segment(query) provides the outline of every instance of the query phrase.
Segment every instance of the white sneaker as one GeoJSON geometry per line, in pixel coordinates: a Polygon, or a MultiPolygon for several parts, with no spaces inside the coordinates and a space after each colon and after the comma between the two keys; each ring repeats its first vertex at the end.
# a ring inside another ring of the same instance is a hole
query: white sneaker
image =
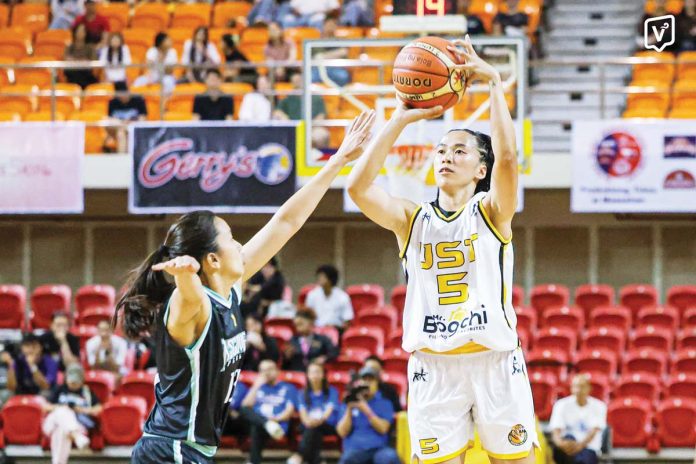
{"type": "Polygon", "coordinates": [[[75,444],[76,447],[81,450],[85,449],[89,444],[90,442],[89,438],[85,435],[81,433],[77,433],[73,434],[73,440],[75,444]]]}
{"type": "Polygon", "coordinates": [[[278,422],[272,421],[270,420],[265,423],[264,428],[272,438],[276,440],[280,440],[285,434],[283,429],[278,422]]]}

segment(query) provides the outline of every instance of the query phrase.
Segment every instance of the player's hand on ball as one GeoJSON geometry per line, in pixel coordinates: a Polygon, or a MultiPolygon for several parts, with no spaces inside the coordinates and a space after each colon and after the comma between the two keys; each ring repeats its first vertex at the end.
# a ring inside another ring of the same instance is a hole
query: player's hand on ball
{"type": "Polygon", "coordinates": [[[403,102],[399,102],[398,106],[392,116],[392,118],[402,122],[408,124],[422,120],[435,118],[441,116],[444,110],[442,106],[437,106],[430,108],[408,108],[403,102]]]}
{"type": "Polygon", "coordinates": [[[344,163],[350,162],[358,158],[363,152],[370,138],[371,130],[375,120],[375,110],[364,111],[357,117],[353,121],[341,145],[336,153],[332,158],[344,163]]]}
{"type": "Polygon", "coordinates": [[[479,57],[475,51],[471,42],[468,33],[463,41],[461,39],[452,41],[452,46],[448,47],[448,50],[455,54],[463,64],[455,66],[466,73],[468,83],[475,79],[479,79],[485,82],[500,80],[500,73],[492,66],[479,57]]]}
{"type": "Polygon", "coordinates": [[[165,262],[156,264],[152,266],[152,271],[163,271],[168,273],[173,276],[175,276],[187,273],[198,273],[200,269],[200,263],[192,257],[188,256],[179,256],[177,257],[165,262]]]}

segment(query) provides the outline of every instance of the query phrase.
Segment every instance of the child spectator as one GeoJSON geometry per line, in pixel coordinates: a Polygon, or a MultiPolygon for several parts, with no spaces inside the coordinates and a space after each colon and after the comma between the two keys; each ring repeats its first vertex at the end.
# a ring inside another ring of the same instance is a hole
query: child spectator
{"type": "Polygon", "coordinates": [[[259,75],[254,83],[254,91],[245,94],[240,106],[239,115],[239,121],[252,121],[263,122],[271,120],[272,105],[268,95],[271,90],[270,82],[267,76],[259,75]]]}
{"type": "MultiPolygon", "coordinates": [[[[86,41],[87,35],[87,29],[85,24],[79,23],[73,27],[72,36],[72,43],[66,46],[64,57],[64,61],[92,61],[97,59],[96,51],[94,46],[86,41]]],[[[65,69],[64,74],[68,82],[78,84],[83,89],[89,85],[98,82],[92,70],[88,68],[81,69],[65,69]]]]}
{"type": "MultiPolygon", "coordinates": [[[[49,394],[51,388],[55,385],[58,369],[58,363],[49,355],[43,353],[43,349],[38,337],[30,332],[24,335],[21,344],[21,353],[14,361],[14,365],[12,369],[8,369],[8,379],[7,383],[8,389],[16,394],[32,395],[36,395],[40,394],[45,396],[49,394]]],[[[6,357],[5,362],[9,361],[6,357]]]]}
{"type": "Polygon", "coordinates": [[[305,371],[311,361],[325,363],[337,358],[338,350],[333,344],[328,337],[321,334],[314,333],[314,324],[316,316],[313,310],[309,309],[297,311],[294,321],[295,329],[295,334],[285,346],[283,356],[283,370],[305,371]]]}
{"type": "Polygon", "coordinates": [[[267,359],[278,363],[280,355],[276,340],[265,333],[264,320],[258,313],[251,313],[246,318],[247,346],[242,367],[243,370],[258,371],[260,362],[267,359]]]}
{"type": "Polygon", "coordinates": [[[164,92],[169,95],[176,85],[176,80],[173,75],[171,66],[176,65],[178,61],[176,51],[172,46],[171,38],[165,32],[160,32],[155,36],[154,46],[149,49],[146,53],[146,62],[148,66],[147,72],[135,80],[134,86],[144,86],[152,84],[162,84],[164,92]]]}
{"type": "Polygon", "coordinates": [[[352,320],[354,316],[353,308],[350,298],[347,293],[337,286],[339,275],[338,271],[333,265],[321,265],[316,271],[317,286],[308,293],[305,303],[307,307],[313,309],[317,316],[317,320],[316,324],[318,327],[333,326],[341,330],[346,328],[352,320]]]}
{"type": "Polygon", "coordinates": [[[126,67],[114,67],[120,65],[126,66],[132,63],[129,47],[124,42],[123,35],[119,32],[114,32],[109,35],[108,44],[106,47],[102,48],[99,54],[99,60],[105,67],[105,81],[114,83],[121,82],[127,82],[126,67]]]}
{"type": "Polygon", "coordinates": [[[234,113],[234,103],[231,96],[223,93],[221,90],[222,78],[220,71],[216,69],[211,69],[206,73],[205,80],[207,88],[205,93],[200,95],[195,96],[193,104],[193,115],[195,120],[232,120],[234,113]]]}
{"type": "Polygon", "coordinates": [[[186,80],[189,82],[203,82],[209,69],[198,67],[195,66],[217,65],[221,65],[221,57],[215,45],[209,41],[208,30],[205,26],[197,27],[192,38],[185,42],[182,54],[181,64],[191,66],[186,71],[186,80]]]}
{"type": "Polygon", "coordinates": [[[68,316],[65,312],[59,311],[53,312],[50,328],[39,338],[44,353],[52,357],[58,364],[59,371],[65,371],[65,366],[74,363],[79,362],[80,356],[80,346],[78,337],[70,333],[70,321],[68,316]]]}

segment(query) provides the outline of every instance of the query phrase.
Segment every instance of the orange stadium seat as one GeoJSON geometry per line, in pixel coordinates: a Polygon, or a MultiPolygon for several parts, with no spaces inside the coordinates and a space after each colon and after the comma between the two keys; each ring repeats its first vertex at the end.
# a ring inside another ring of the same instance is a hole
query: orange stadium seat
{"type": "Polygon", "coordinates": [[[696,119],[696,108],[674,108],[670,110],[667,116],[670,119],[696,119]]]}
{"type": "Polygon", "coordinates": [[[148,29],[155,33],[163,30],[167,28],[169,24],[169,13],[167,4],[157,2],[155,3],[139,3],[134,9],[130,24],[131,28],[139,28],[148,29]]]}
{"type": "MultiPolygon", "coordinates": [[[[346,127],[340,126],[331,126],[327,127],[329,134],[329,147],[337,149],[340,145],[345,137],[346,127]]],[[[340,118],[338,115],[331,113],[327,111],[328,118],[331,119],[335,117],[340,118]]]]}
{"type": "Polygon", "coordinates": [[[82,121],[86,123],[85,132],[85,153],[90,154],[95,154],[102,153],[104,149],[104,144],[106,137],[106,129],[103,127],[94,125],[90,125],[90,123],[97,123],[105,118],[105,115],[99,112],[83,110],[81,111],[72,113],[70,116],[70,120],[82,121]]]}
{"type": "Polygon", "coordinates": [[[31,305],[32,313],[31,324],[33,329],[45,329],[49,327],[53,313],[57,311],[70,312],[71,290],[67,285],[57,284],[52,284],[40,286],[34,289],[31,295],[31,305]]]}
{"type": "Polygon", "coordinates": [[[221,86],[221,90],[225,93],[232,95],[234,102],[234,118],[238,120],[238,115],[244,95],[248,93],[253,91],[253,87],[251,84],[242,82],[235,82],[231,83],[223,83],[221,86]]]}
{"type": "Polygon", "coordinates": [[[304,40],[314,39],[318,39],[321,35],[318,29],[310,27],[293,27],[285,29],[284,35],[286,39],[293,41],[295,43],[297,51],[297,59],[301,60],[303,56],[303,44],[304,40]]]}
{"type": "Polygon", "coordinates": [[[92,84],[86,87],[81,107],[82,111],[95,112],[106,116],[108,112],[108,102],[113,98],[114,88],[114,83],[106,82],[92,84]]]}
{"type": "Polygon", "coordinates": [[[680,373],[696,374],[696,349],[690,348],[684,348],[677,351],[672,362],[671,372],[674,376],[680,373]]]}
{"type": "Polygon", "coordinates": [[[0,106],[5,111],[19,113],[22,117],[33,110],[34,105],[36,86],[30,85],[19,85],[8,86],[0,88],[0,106]]]}
{"type": "Polygon", "coordinates": [[[364,326],[360,327],[351,327],[343,334],[342,341],[342,347],[347,348],[355,347],[366,348],[373,354],[381,355],[384,348],[384,335],[380,327],[370,326],[364,326]]]}
{"type": "Polygon", "coordinates": [[[696,439],[696,400],[692,399],[678,398],[668,398],[658,405],[656,416],[657,430],[657,436],[662,446],[669,447],[692,447],[696,439]]]}
{"type": "Polygon", "coordinates": [[[65,47],[71,42],[71,34],[69,30],[55,29],[49,29],[51,30],[42,31],[37,34],[34,46],[34,55],[50,57],[55,60],[62,60],[65,53],[65,47]]]}
{"type": "Polygon", "coordinates": [[[109,322],[113,319],[114,313],[113,307],[103,307],[93,306],[76,315],[76,319],[80,325],[97,326],[101,321],[105,321],[109,322]]]}
{"type": "MultiPolygon", "coordinates": [[[[15,80],[17,84],[30,85],[35,85],[39,87],[45,87],[50,86],[52,78],[50,68],[26,68],[22,69],[18,68],[15,71],[15,80]]],[[[28,65],[48,61],[53,61],[53,58],[49,56],[40,56],[34,55],[34,56],[21,59],[19,63],[28,65]]]]}
{"type": "Polygon", "coordinates": [[[557,399],[556,391],[557,379],[553,374],[546,372],[536,372],[530,376],[529,380],[532,392],[534,403],[534,409],[537,416],[540,420],[545,421],[549,420],[554,405],[557,399]]]}
{"type": "Polygon", "coordinates": [[[3,57],[11,57],[17,60],[21,59],[29,55],[32,50],[32,36],[30,31],[14,28],[16,29],[4,29],[0,30],[0,50],[3,57]]]}
{"type": "Polygon", "coordinates": [[[0,111],[0,122],[17,122],[22,121],[22,117],[19,113],[11,111],[0,111]]]}
{"type": "Polygon", "coordinates": [[[652,285],[646,284],[634,284],[625,286],[620,289],[619,296],[620,304],[630,309],[633,316],[637,315],[638,311],[644,307],[655,306],[658,302],[657,290],[652,285]]]}
{"type": "MultiPolygon", "coordinates": [[[[676,342],[675,342],[677,351],[678,350],[686,348],[692,349],[696,349],[696,326],[692,326],[682,329],[677,335],[676,342]]],[[[696,308],[694,308],[694,312],[696,313],[696,308]]]]}
{"type": "Polygon", "coordinates": [[[621,398],[613,401],[608,405],[607,414],[607,422],[612,427],[613,441],[614,447],[645,447],[646,443],[652,432],[651,424],[652,420],[651,406],[648,401],[638,398],[621,398]]]}
{"type": "Polygon", "coordinates": [[[679,54],[677,60],[677,80],[696,80],[696,51],[684,51],[679,54]]]}
{"type": "Polygon", "coordinates": [[[562,306],[564,307],[551,307],[544,312],[544,327],[549,327],[564,328],[579,332],[585,325],[584,314],[582,310],[576,307],[562,306]]]}
{"type": "Polygon", "coordinates": [[[298,294],[298,305],[300,306],[304,306],[306,301],[307,296],[311,290],[312,291],[316,286],[316,284],[307,284],[309,285],[304,285],[300,290],[298,294]]]}
{"type": "Polygon", "coordinates": [[[568,288],[562,285],[552,284],[544,284],[533,287],[530,293],[530,305],[542,316],[546,309],[552,307],[567,306],[569,301],[569,293],[568,288]]]}
{"type": "Polygon", "coordinates": [[[97,3],[97,13],[105,17],[109,20],[110,30],[113,32],[121,31],[128,26],[130,11],[130,4],[123,2],[104,2],[100,3],[97,3]]]}
{"type": "Polygon", "coordinates": [[[211,15],[211,5],[207,3],[200,3],[184,4],[186,3],[177,5],[173,12],[170,27],[175,28],[185,28],[194,29],[201,26],[209,26],[211,15]]]}
{"type": "Polygon", "coordinates": [[[226,2],[216,3],[213,8],[213,17],[212,26],[217,27],[229,27],[231,21],[235,21],[240,17],[245,18],[247,17],[253,5],[249,2],[243,1],[228,1],[226,2]]]}
{"type": "Polygon", "coordinates": [[[265,46],[269,39],[268,28],[261,26],[253,26],[246,28],[242,31],[240,39],[240,44],[260,44],[265,46]]]}
{"type": "Polygon", "coordinates": [[[0,55],[0,66],[8,66],[6,67],[0,67],[0,88],[10,85],[10,71],[13,69],[11,65],[15,64],[16,60],[13,56],[8,56],[0,55]]]}
{"type": "Polygon", "coordinates": [[[287,82],[278,82],[274,84],[274,89],[277,94],[278,101],[282,100],[287,97],[290,93],[295,91],[294,87],[291,83],[287,82]]]}
{"type": "Polygon", "coordinates": [[[696,79],[694,80],[681,80],[676,82],[673,88],[672,99],[672,108],[677,109],[685,108],[692,109],[696,108],[696,79]]]}
{"type": "Polygon", "coordinates": [[[363,28],[359,27],[353,27],[341,26],[336,29],[334,37],[338,39],[358,39],[364,37],[364,32],[363,28]]]}
{"type": "Polygon", "coordinates": [[[161,84],[152,84],[145,86],[133,87],[130,89],[131,93],[140,95],[144,98],[148,115],[148,120],[155,121],[159,120],[161,116],[161,84]]]}
{"type": "Polygon", "coordinates": [[[116,384],[116,377],[113,372],[102,370],[90,370],[85,373],[85,383],[94,393],[102,404],[106,403],[111,397],[114,391],[116,384]]]}
{"type": "Polygon", "coordinates": [[[688,308],[696,308],[696,285],[680,285],[678,286],[674,286],[669,289],[667,295],[667,304],[678,309],[678,311],[683,315],[688,308]]]}
{"type": "Polygon", "coordinates": [[[172,41],[172,47],[177,51],[177,56],[181,59],[183,52],[184,45],[186,41],[192,38],[194,31],[190,28],[171,28],[166,31],[172,41]]]}
{"type": "Polygon", "coordinates": [[[470,15],[474,15],[479,16],[487,33],[492,33],[493,18],[497,15],[499,8],[499,2],[496,0],[473,0],[469,3],[469,7],[467,13],[470,15]]]}
{"type": "Polygon", "coordinates": [[[590,349],[605,350],[617,353],[625,351],[627,332],[619,328],[613,327],[592,327],[584,332],[582,340],[582,349],[590,349]]]}
{"type": "Polygon", "coordinates": [[[104,406],[101,416],[101,430],[103,434],[105,443],[109,445],[133,445],[142,436],[142,428],[147,412],[147,402],[142,398],[134,396],[116,396],[108,401],[104,406]]]}
{"type": "Polygon", "coordinates": [[[667,397],[696,399],[696,374],[680,373],[672,377],[665,383],[664,396],[667,397]]]}
{"type": "Polygon", "coordinates": [[[9,19],[10,13],[10,7],[6,4],[2,3],[4,4],[0,4],[0,29],[7,27],[9,19]]]}
{"type": "Polygon", "coordinates": [[[26,291],[25,286],[13,284],[0,285],[0,329],[18,329],[24,326],[25,318],[26,296],[26,291]]]}
{"type": "Polygon", "coordinates": [[[195,95],[203,93],[206,91],[205,85],[201,83],[197,82],[193,83],[178,84],[174,89],[166,104],[166,109],[169,111],[174,111],[178,112],[191,113],[193,108],[193,102],[195,95]]]}
{"type": "Polygon", "coordinates": [[[650,93],[632,93],[627,95],[627,105],[624,114],[624,118],[631,117],[651,117],[664,118],[668,109],[670,100],[670,95],[667,89],[653,87],[654,91],[650,93]]]}
{"type": "Polygon", "coordinates": [[[519,285],[513,285],[512,294],[512,301],[513,307],[520,305],[524,305],[525,297],[525,293],[524,288],[519,285]]]}
{"type": "Polygon", "coordinates": [[[154,45],[154,40],[156,35],[156,31],[145,28],[133,28],[125,29],[122,32],[125,44],[128,45],[130,51],[134,62],[144,62],[145,55],[148,49],[154,45]]]}
{"type": "Polygon", "coordinates": [[[78,315],[87,310],[97,307],[113,307],[115,302],[115,295],[116,295],[114,287],[110,285],[98,284],[94,285],[88,285],[80,287],[75,296],[75,309],[78,315]]]}
{"type": "MultiPolygon", "coordinates": [[[[683,0],[667,0],[665,3],[665,8],[667,12],[672,14],[677,15],[682,11],[683,7],[683,0]]],[[[655,0],[647,0],[645,4],[644,11],[649,14],[654,14],[656,5],[655,4],[655,0]]]]}
{"type": "Polygon", "coordinates": [[[335,346],[339,346],[340,335],[337,328],[332,326],[324,326],[322,327],[316,327],[314,331],[317,334],[323,335],[330,339],[335,346]]]}
{"type": "Polygon", "coordinates": [[[524,12],[528,17],[528,29],[531,36],[537,29],[538,29],[541,17],[541,11],[543,4],[543,0],[520,0],[518,5],[518,9],[524,12]]]}
{"type": "Polygon", "coordinates": [[[659,352],[649,349],[640,349],[638,350],[630,350],[622,357],[622,371],[624,374],[637,373],[645,373],[662,376],[666,373],[668,360],[666,353],[659,352]]]}
{"type": "Polygon", "coordinates": [[[10,398],[5,404],[1,412],[2,420],[5,425],[3,429],[5,444],[24,445],[39,445],[41,441],[43,433],[41,429],[41,425],[43,416],[43,406],[47,403],[43,397],[36,395],[18,395],[10,398]]]}
{"type": "Polygon", "coordinates": [[[615,294],[613,286],[602,284],[586,284],[576,287],[574,295],[574,299],[575,305],[583,309],[586,320],[589,320],[593,309],[600,306],[609,306],[614,304],[615,294]]]}
{"type": "Polygon", "coordinates": [[[589,325],[591,327],[614,327],[626,331],[630,330],[632,318],[630,310],[627,308],[619,306],[601,306],[595,308],[591,313],[589,325]]]}
{"type": "Polygon", "coordinates": [[[390,300],[392,305],[398,309],[400,313],[403,313],[405,303],[406,291],[406,285],[397,285],[392,289],[391,296],[390,300]]]}
{"type": "Polygon", "coordinates": [[[658,119],[666,118],[666,114],[665,110],[658,108],[644,108],[626,109],[621,117],[628,119],[643,119],[647,118],[658,119]]]}
{"type": "Polygon", "coordinates": [[[635,373],[622,376],[614,388],[613,394],[617,398],[626,398],[633,397],[642,398],[654,404],[658,401],[660,393],[660,381],[658,377],[652,374],[640,373],[635,373]]]}
{"type": "Polygon", "coordinates": [[[354,311],[356,315],[363,309],[375,306],[382,306],[384,303],[384,291],[381,286],[373,284],[364,284],[360,285],[352,285],[346,288],[346,290],[351,300],[354,311]]]}
{"type": "Polygon", "coordinates": [[[640,327],[635,330],[630,338],[629,344],[629,348],[640,349],[646,348],[667,353],[673,349],[674,341],[674,334],[672,330],[668,328],[647,325],[649,326],[640,327]]]}
{"type": "MultiPolygon", "coordinates": [[[[55,101],[55,110],[64,115],[73,113],[79,108],[81,91],[80,86],[76,84],[64,83],[57,83],[54,87],[56,92],[55,101]]],[[[51,88],[49,84],[40,90],[48,93],[39,97],[38,102],[39,111],[45,111],[50,113],[52,103],[51,88]]]]}
{"type": "Polygon", "coordinates": [[[139,370],[131,372],[123,377],[119,390],[120,395],[134,396],[143,398],[147,403],[147,411],[151,410],[155,400],[154,393],[155,375],[151,373],[139,370]]]}
{"type": "Polygon", "coordinates": [[[50,9],[48,4],[36,3],[20,3],[14,5],[12,12],[11,26],[24,28],[34,33],[48,29],[50,13],[50,9]]]}
{"type": "Polygon", "coordinates": [[[651,326],[664,328],[676,332],[679,322],[679,315],[676,309],[668,306],[658,306],[656,307],[648,307],[644,308],[638,312],[636,326],[639,327],[651,326]]]}
{"type": "Polygon", "coordinates": [[[612,352],[594,349],[596,350],[584,350],[579,353],[576,358],[575,365],[578,372],[600,374],[610,378],[616,374],[618,365],[617,362],[616,354],[612,352]]]}
{"type": "Polygon", "coordinates": [[[676,66],[673,62],[675,58],[671,53],[664,54],[663,52],[643,51],[635,54],[634,58],[652,58],[661,61],[656,63],[642,63],[633,65],[633,72],[632,85],[639,85],[644,82],[657,82],[669,86],[674,78],[676,66]]]}

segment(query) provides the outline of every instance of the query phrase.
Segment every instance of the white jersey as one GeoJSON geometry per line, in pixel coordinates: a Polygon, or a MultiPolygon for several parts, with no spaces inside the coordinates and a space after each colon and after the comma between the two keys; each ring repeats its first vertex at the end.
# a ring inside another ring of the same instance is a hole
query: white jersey
{"type": "Polygon", "coordinates": [[[428,203],[421,204],[412,215],[408,239],[401,254],[407,281],[407,289],[403,319],[403,349],[410,353],[417,350],[433,353],[461,354],[492,350],[502,351],[513,350],[518,346],[515,311],[512,306],[513,254],[512,244],[504,239],[491,222],[481,203],[487,192],[479,192],[464,207],[448,217],[437,207],[428,203]]]}

